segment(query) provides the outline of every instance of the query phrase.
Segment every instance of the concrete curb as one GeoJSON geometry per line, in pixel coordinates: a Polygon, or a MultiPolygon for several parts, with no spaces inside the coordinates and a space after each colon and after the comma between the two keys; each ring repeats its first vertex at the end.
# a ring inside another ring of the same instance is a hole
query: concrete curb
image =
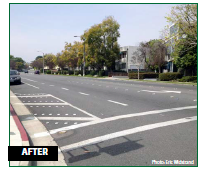
{"type": "MultiPolygon", "coordinates": [[[[32,146],[58,146],[56,142],[54,140],[51,135],[44,136],[43,138],[41,137],[35,137],[34,135],[38,133],[47,132],[48,132],[44,125],[31,113],[30,112],[24,104],[22,104],[22,103],[14,93],[10,90],[10,99],[12,106],[15,110],[16,113],[19,118],[19,119],[26,130],[28,134],[29,139],[31,140],[32,146]]],[[[64,159],[64,156],[60,150],[59,148],[58,161],[36,161],[36,165],[39,166],[67,166],[67,165],[64,159]]]]}
{"type": "MultiPolygon", "coordinates": [[[[10,105],[10,111],[13,118],[20,133],[22,141],[22,146],[30,146],[28,137],[26,132],[16,113],[11,104],[10,105]]],[[[29,161],[20,161],[19,166],[30,166],[31,164],[31,162],[29,161]]]]}

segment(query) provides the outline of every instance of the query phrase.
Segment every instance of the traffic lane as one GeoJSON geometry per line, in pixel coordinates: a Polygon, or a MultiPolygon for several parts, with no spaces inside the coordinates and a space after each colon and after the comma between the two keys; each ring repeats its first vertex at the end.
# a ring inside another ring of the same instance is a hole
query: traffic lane
{"type": "MultiPolygon", "coordinates": [[[[56,140],[54,135],[52,135],[60,147],[63,147],[67,145],[97,137],[103,136],[111,133],[120,132],[128,129],[132,129],[137,127],[141,127],[147,125],[149,125],[162,122],[167,122],[173,120],[192,117],[197,115],[196,109],[187,109],[189,110],[184,110],[168,112],[155,114],[146,115],[138,116],[138,112],[136,116],[125,118],[123,118],[115,120],[111,119],[111,121],[100,123],[91,122],[89,125],[80,127],[75,129],[70,129],[68,130],[64,128],[62,130],[58,130],[58,132],[64,131],[65,133],[63,133],[62,136],[61,140],[56,140]],[[75,134],[69,135],[68,137],[67,132],[71,132],[69,131],[74,131],[75,134]]],[[[56,134],[55,129],[50,132],[56,134]]],[[[110,134],[113,135],[117,135],[115,134],[110,134]]]]}
{"type": "Polygon", "coordinates": [[[138,111],[144,111],[170,107],[171,108],[185,106],[194,105],[194,97],[189,97],[182,94],[175,94],[171,95],[166,93],[157,94],[153,95],[153,93],[141,92],[132,92],[131,90],[127,91],[119,90],[114,90],[111,88],[106,88],[106,89],[101,86],[95,85],[94,86],[90,85],[83,85],[80,83],[76,83],[75,81],[71,83],[65,81],[60,80],[57,82],[55,82],[53,87],[49,87],[48,85],[42,85],[42,87],[50,93],[52,92],[54,96],[55,95],[62,98],[68,102],[74,104],[95,115],[102,118],[107,117],[114,116],[119,114],[132,113],[138,111]],[[129,106],[124,106],[107,101],[110,100],[126,104],[129,106]],[[61,91],[61,87],[67,87],[70,91],[61,91]],[[82,95],[79,93],[80,91],[84,93],[89,94],[89,96],[82,95]]]}
{"type": "Polygon", "coordinates": [[[33,94],[37,93],[40,94],[44,94],[44,93],[41,89],[37,88],[35,88],[26,84],[27,83],[22,82],[21,84],[17,85],[10,85],[10,90],[12,90],[12,92],[16,95],[20,95],[20,93],[23,97],[24,94],[33,94]]]}
{"type": "MultiPolygon", "coordinates": [[[[158,94],[163,91],[164,92],[165,88],[164,90],[160,90],[154,91],[154,90],[151,85],[148,88],[144,87],[130,86],[130,88],[128,88],[124,86],[120,86],[102,85],[101,84],[92,82],[91,84],[87,83],[88,82],[84,83],[81,81],[73,81],[71,80],[65,81],[65,78],[58,78],[58,80],[54,81],[53,80],[55,80],[55,78],[52,78],[52,80],[50,79],[51,85],[52,83],[54,84],[58,86],[58,85],[62,84],[64,86],[75,87],[79,86],[79,87],[77,90],[78,93],[79,89],[79,88],[84,89],[85,88],[89,88],[87,87],[93,88],[97,87],[99,91],[100,90],[105,90],[112,89],[118,90],[118,92],[122,91],[129,92],[140,92],[142,91],[154,94],[158,94]],[[106,86],[106,89],[105,88],[106,86]]],[[[181,91],[180,90],[181,94],[186,94],[191,96],[184,97],[186,98],[186,99],[190,97],[195,98],[192,100],[196,100],[197,94],[195,91],[192,90],[188,91],[186,92],[188,93],[184,93],[181,91]]],[[[173,97],[173,92],[179,92],[176,90],[171,90],[170,88],[170,91],[166,91],[165,93],[168,92],[168,94],[172,94],[169,96],[173,97]]],[[[71,90],[77,91],[74,88],[71,90]]],[[[61,76],[57,76],[55,77],[59,77],[61,76]]],[[[164,95],[163,93],[162,95],[164,95]]],[[[48,84],[47,85],[48,87],[48,84]]]]}
{"type": "Polygon", "coordinates": [[[96,82],[100,84],[110,85],[114,85],[118,87],[118,86],[131,87],[135,86],[151,88],[154,90],[154,89],[159,90],[182,90],[182,92],[190,93],[193,92],[197,92],[197,86],[186,85],[170,84],[155,83],[145,82],[126,81],[115,80],[101,79],[90,78],[78,77],[66,76],[50,75],[40,75],[42,76],[37,75],[35,76],[30,76],[33,78],[44,80],[50,80],[50,82],[53,82],[55,80],[63,80],[74,81],[82,83],[84,82],[86,83],[90,82],[92,83],[96,82]],[[46,78],[44,77],[46,76],[46,78]]]}
{"type": "MultiPolygon", "coordinates": [[[[197,166],[197,125],[196,120],[192,122],[174,125],[138,133],[115,139],[88,146],[71,151],[64,154],[68,166],[158,166],[156,165],[152,164],[152,160],[185,160],[189,161],[194,160],[195,164],[191,166],[197,166]]],[[[189,166],[187,165],[177,165],[180,166],[189,166]]]]}

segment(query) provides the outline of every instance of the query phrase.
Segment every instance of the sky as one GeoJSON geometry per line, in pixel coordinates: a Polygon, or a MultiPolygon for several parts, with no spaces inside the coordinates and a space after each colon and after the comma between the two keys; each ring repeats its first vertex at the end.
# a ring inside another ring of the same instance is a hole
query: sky
{"type": "Polygon", "coordinates": [[[170,12],[172,4],[10,4],[10,54],[14,55],[14,57],[20,57],[27,62],[33,61],[38,56],[43,54],[36,51],[39,51],[46,53],[51,53],[55,54],[62,51],[64,49],[65,41],[71,43],[75,41],[80,41],[79,37],[75,38],[74,36],[80,36],[88,29],[95,24],[99,24],[108,16],[113,16],[116,21],[120,24],[120,37],[118,40],[119,46],[135,46],[139,44],[139,42],[160,38],[160,32],[168,24],[165,18],[170,12]]]}

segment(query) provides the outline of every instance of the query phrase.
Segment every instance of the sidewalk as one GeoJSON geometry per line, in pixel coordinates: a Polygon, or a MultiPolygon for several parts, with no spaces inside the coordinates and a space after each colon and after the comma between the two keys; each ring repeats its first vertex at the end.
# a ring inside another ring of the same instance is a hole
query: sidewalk
{"type": "MultiPolygon", "coordinates": [[[[29,146],[29,141],[27,135],[27,134],[19,119],[12,106],[10,104],[10,146],[29,146]]],[[[25,161],[10,161],[10,166],[29,166],[29,162],[25,161]]]]}

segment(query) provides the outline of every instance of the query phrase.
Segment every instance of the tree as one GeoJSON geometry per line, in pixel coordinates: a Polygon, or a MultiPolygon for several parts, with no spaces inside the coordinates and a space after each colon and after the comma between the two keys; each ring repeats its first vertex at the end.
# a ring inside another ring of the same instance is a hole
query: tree
{"type": "Polygon", "coordinates": [[[66,62],[62,54],[63,53],[57,53],[56,56],[55,61],[54,59],[55,64],[59,66],[61,69],[62,71],[66,65],[66,62]]]}
{"type": "Polygon", "coordinates": [[[146,63],[148,69],[150,66],[150,57],[149,59],[150,54],[149,56],[150,51],[150,47],[148,42],[140,42],[140,43],[136,50],[133,54],[132,61],[131,59],[132,63],[136,64],[134,63],[139,62],[143,64],[146,63]]]}
{"type": "Polygon", "coordinates": [[[31,64],[31,66],[35,68],[36,69],[41,70],[39,69],[43,68],[43,58],[38,58],[40,59],[34,60],[31,64]]]}
{"type": "Polygon", "coordinates": [[[196,74],[197,66],[197,48],[193,47],[194,46],[184,42],[187,41],[187,37],[186,39],[182,39],[177,43],[175,47],[175,51],[173,53],[174,61],[177,67],[185,70],[185,76],[188,69],[189,70],[192,72],[192,75],[196,74]]]}
{"type": "MultiPolygon", "coordinates": [[[[169,23],[171,23],[175,24],[178,30],[178,36],[181,38],[187,36],[187,41],[185,41],[183,42],[188,44],[186,45],[191,45],[195,47],[197,46],[197,4],[184,4],[180,5],[172,7],[172,9],[170,13],[166,18],[169,23]]],[[[170,37],[175,35],[170,33],[170,37]]]]}
{"type": "Polygon", "coordinates": [[[45,59],[45,65],[49,67],[50,70],[54,68],[56,64],[55,63],[55,55],[54,55],[52,53],[46,54],[45,54],[44,58],[45,56],[44,61],[45,59]]]}
{"type": "Polygon", "coordinates": [[[38,56],[34,59],[37,60],[41,58],[44,58],[42,56],[38,56]]]}
{"type": "Polygon", "coordinates": [[[172,33],[172,27],[170,27],[170,33],[168,33],[169,37],[164,38],[170,41],[170,46],[172,46],[173,50],[171,54],[171,55],[174,59],[175,64],[178,68],[182,68],[186,70],[192,70],[192,72],[196,72],[197,66],[197,4],[182,4],[184,5],[179,5],[172,8],[170,15],[166,16],[167,21],[174,24],[174,28],[178,30],[173,32],[176,34],[172,33]]]}
{"type": "Polygon", "coordinates": [[[19,71],[23,69],[24,67],[25,61],[20,57],[15,57],[12,55],[10,55],[10,68],[13,69],[19,70],[19,71]]]}
{"type": "Polygon", "coordinates": [[[157,39],[149,41],[149,48],[150,46],[149,54],[150,56],[149,57],[150,65],[154,68],[158,67],[159,71],[160,74],[161,72],[161,68],[164,64],[165,66],[165,57],[167,53],[167,48],[165,44],[162,40],[155,40],[157,39]]]}
{"type": "Polygon", "coordinates": [[[119,56],[120,50],[120,48],[117,42],[117,41],[120,36],[119,30],[120,26],[118,22],[111,16],[109,16],[104,19],[101,25],[102,25],[103,32],[104,44],[105,52],[104,50],[105,58],[104,56],[105,62],[105,64],[109,70],[114,70],[115,68],[115,60],[119,59],[120,55],[119,56]]]}
{"type": "Polygon", "coordinates": [[[11,69],[15,69],[16,67],[16,63],[13,55],[10,55],[10,67],[11,69]]]}
{"type": "MultiPolygon", "coordinates": [[[[87,58],[94,58],[95,62],[95,67],[99,70],[101,70],[105,65],[109,70],[113,70],[115,67],[115,60],[119,58],[119,53],[120,51],[119,46],[117,42],[118,37],[120,37],[119,29],[120,25],[118,23],[113,17],[110,16],[105,18],[102,22],[102,23],[92,26],[89,30],[86,30],[83,36],[86,39],[86,43],[88,44],[89,51],[88,49],[88,54],[87,58]]],[[[92,68],[94,65],[93,63],[92,68]]]]}
{"type": "Polygon", "coordinates": [[[15,69],[19,71],[23,69],[24,68],[24,64],[21,62],[16,62],[15,67],[15,69]]]}

